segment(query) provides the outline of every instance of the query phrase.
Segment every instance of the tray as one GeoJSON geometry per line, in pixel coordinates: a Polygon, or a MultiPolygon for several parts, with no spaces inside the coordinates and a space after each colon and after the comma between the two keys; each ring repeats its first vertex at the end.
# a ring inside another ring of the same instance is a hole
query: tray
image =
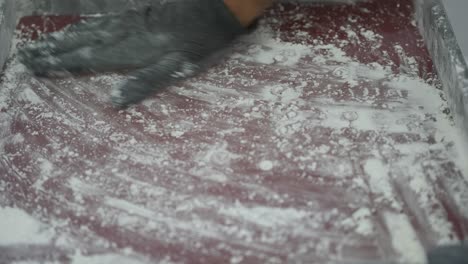
{"type": "MultiPolygon", "coordinates": [[[[456,125],[439,77],[414,15],[418,7],[410,0],[397,0],[338,5],[282,3],[269,10],[254,33],[238,41],[215,65],[199,76],[155,95],[141,104],[124,111],[113,109],[108,98],[111,89],[126,77],[118,73],[50,79],[33,78],[13,57],[4,72],[0,92],[0,204],[4,206],[0,214],[24,220],[15,225],[7,225],[11,232],[19,232],[27,222],[30,229],[26,239],[0,243],[0,262],[24,261],[74,263],[374,263],[424,263],[425,250],[441,244],[451,243],[466,239],[468,228],[468,184],[464,149],[465,137],[456,125]]],[[[45,32],[56,31],[83,18],[75,16],[49,16],[23,16],[18,26],[17,42],[28,41],[45,32]]]]}

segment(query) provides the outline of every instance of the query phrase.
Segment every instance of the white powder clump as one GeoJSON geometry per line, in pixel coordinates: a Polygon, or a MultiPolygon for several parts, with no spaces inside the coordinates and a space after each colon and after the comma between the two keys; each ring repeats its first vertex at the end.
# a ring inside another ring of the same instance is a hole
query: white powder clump
{"type": "Polygon", "coordinates": [[[344,50],[336,46],[331,44],[326,44],[328,45],[316,45],[314,48],[315,54],[314,55],[313,61],[317,63],[328,63],[332,62],[339,63],[351,63],[352,59],[348,56],[344,50]],[[317,56],[317,55],[322,53],[323,51],[324,55],[321,55],[317,56]]]}
{"type": "Polygon", "coordinates": [[[389,175],[388,167],[380,160],[375,159],[371,159],[366,162],[364,166],[364,170],[369,177],[369,183],[371,188],[373,192],[383,195],[387,197],[392,196],[392,189],[390,184],[388,180],[388,173],[389,175]]]}
{"type": "Polygon", "coordinates": [[[350,227],[354,228],[355,232],[357,233],[365,236],[370,235],[374,232],[374,226],[371,220],[371,216],[372,214],[369,208],[364,207],[359,209],[355,212],[353,214],[350,218],[348,218],[341,223],[344,227],[350,227]]]}
{"type": "Polygon", "coordinates": [[[43,101],[31,88],[27,88],[20,94],[20,98],[23,100],[32,104],[39,104],[43,103],[43,101]]]}
{"type": "Polygon", "coordinates": [[[375,159],[369,159],[364,165],[364,172],[368,175],[369,179],[369,185],[372,192],[378,196],[377,200],[385,200],[392,203],[395,208],[400,208],[399,204],[396,202],[390,178],[389,169],[388,165],[384,164],[381,160],[375,159]]]}
{"type": "Polygon", "coordinates": [[[373,42],[377,41],[383,37],[370,30],[366,29],[361,29],[360,33],[361,33],[362,37],[363,36],[369,41],[373,42]]]}
{"type": "Polygon", "coordinates": [[[220,213],[231,217],[235,217],[254,224],[267,227],[272,227],[287,226],[294,225],[294,222],[303,221],[309,217],[310,217],[310,213],[292,208],[284,208],[264,207],[260,206],[256,207],[247,207],[241,204],[237,204],[236,206],[232,207],[221,208],[220,213]]]}
{"type": "Polygon", "coordinates": [[[293,88],[281,85],[269,85],[264,87],[262,93],[259,95],[260,99],[272,102],[276,102],[289,103],[300,98],[303,93],[303,87],[297,87],[293,88]]]}
{"type": "Polygon", "coordinates": [[[0,111],[2,111],[2,110],[7,108],[8,107],[8,103],[9,99],[7,95],[5,94],[0,94],[0,111]]]}
{"type": "Polygon", "coordinates": [[[408,263],[421,264],[426,263],[426,259],[425,255],[424,250],[418,238],[414,229],[411,225],[409,220],[407,216],[403,214],[397,214],[388,212],[384,214],[385,218],[385,222],[390,233],[394,249],[400,254],[401,262],[404,263],[408,263]]]}
{"type": "Polygon", "coordinates": [[[73,257],[71,264],[112,264],[117,263],[136,264],[140,264],[145,263],[140,261],[133,258],[127,257],[121,255],[113,254],[109,254],[90,256],[84,256],[79,253],[73,257]]]}
{"type": "Polygon", "coordinates": [[[268,27],[259,27],[257,31],[243,39],[244,44],[250,44],[247,54],[236,54],[231,58],[237,59],[241,59],[244,61],[248,61],[263,64],[274,64],[286,66],[292,66],[297,64],[304,57],[312,54],[312,50],[310,46],[303,45],[284,42],[275,37],[272,29],[268,27]]]}
{"type": "Polygon", "coordinates": [[[0,245],[23,244],[45,244],[49,243],[54,235],[54,231],[48,228],[36,219],[19,209],[5,207],[7,208],[0,208],[0,245]]]}
{"type": "Polygon", "coordinates": [[[258,165],[259,168],[264,171],[269,171],[273,169],[274,165],[272,161],[268,160],[263,160],[265,161],[261,161],[258,165]]]}
{"type": "Polygon", "coordinates": [[[172,131],[171,134],[172,137],[178,138],[184,135],[185,133],[182,131],[175,130],[177,131],[172,131]]]}

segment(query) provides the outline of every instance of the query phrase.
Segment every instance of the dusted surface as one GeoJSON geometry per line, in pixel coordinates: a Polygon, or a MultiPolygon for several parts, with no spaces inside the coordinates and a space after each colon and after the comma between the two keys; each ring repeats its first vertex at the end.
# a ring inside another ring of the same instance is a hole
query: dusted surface
{"type": "MultiPolygon", "coordinates": [[[[169,89],[127,111],[117,111],[108,104],[109,89],[125,77],[115,74],[59,79],[35,79],[13,60],[6,71],[0,92],[0,163],[0,204],[22,209],[45,225],[37,232],[41,239],[0,243],[0,261],[25,260],[56,260],[75,263],[109,263],[119,258],[127,263],[147,263],[156,261],[196,263],[262,263],[266,262],[341,263],[363,263],[383,260],[417,263],[424,261],[424,249],[438,244],[467,238],[468,183],[463,174],[462,140],[457,140],[457,130],[453,127],[429,56],[412,18],[410,0],[363,3],[352,6],[321,6],[283,4],[269,12],[259,29],[252,35],[240,41],[207,73],[169,89]]],[[[52,17],[44,21],[36,16],[22,19],[23,25],[45,26],[51,31],[78,18],[52,17]]]]}

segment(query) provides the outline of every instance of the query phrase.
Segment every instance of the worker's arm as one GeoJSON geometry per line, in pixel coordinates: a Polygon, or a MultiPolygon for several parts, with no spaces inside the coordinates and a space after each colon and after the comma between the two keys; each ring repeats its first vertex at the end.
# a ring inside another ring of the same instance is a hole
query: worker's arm
{"type": "Polygon", "coordinates": [[[224,0],[225,3],[229,8],[236,16],[238,18],[242,25],[247,26],[249,25],[263,13],[265,9],[272,5],[274,0],[224,0]]]}
{"type": "Polygon", "coordinates": [[[154,1],[150,7],[144,9],[127,11],[117,15],[111,15],[89,19],[64,31],[52,35],[20,50],[19,59],[35,74],[45,76],[65,71],[75,73],[130,69],[134,70],[124,84],[114,89],[111,100],[115,105],[123,107],[139,102],[154,92],[162,89],[175,81],[191,76],[200,70],[205,59],[215,52],[226,47],[239,36],[247,32],[247,27],[271,4],[272,0],[180,0],[178,1],[154,1]]]}

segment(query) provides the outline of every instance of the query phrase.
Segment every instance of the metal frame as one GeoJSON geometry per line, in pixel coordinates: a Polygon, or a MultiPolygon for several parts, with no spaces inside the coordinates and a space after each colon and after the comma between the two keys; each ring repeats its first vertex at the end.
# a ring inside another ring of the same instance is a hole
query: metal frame
{"type": "Polygon", "coordinates": [[[11,41],[13,37],[16,20],[16,8],[14,0],[0,0],[0,74],[6,61],[10,55],[10,51],[12,42],[11,41]]]}
{"type": "Polygon", "coordinates": [[[430,52],[447,95],[450,106],[457,123],[462,127],[468,137],[468,67],[457,40],[448,16],[441,0],[414,0],[416,9],[416,19],[421,32],[425,39],[430,52]]]}

